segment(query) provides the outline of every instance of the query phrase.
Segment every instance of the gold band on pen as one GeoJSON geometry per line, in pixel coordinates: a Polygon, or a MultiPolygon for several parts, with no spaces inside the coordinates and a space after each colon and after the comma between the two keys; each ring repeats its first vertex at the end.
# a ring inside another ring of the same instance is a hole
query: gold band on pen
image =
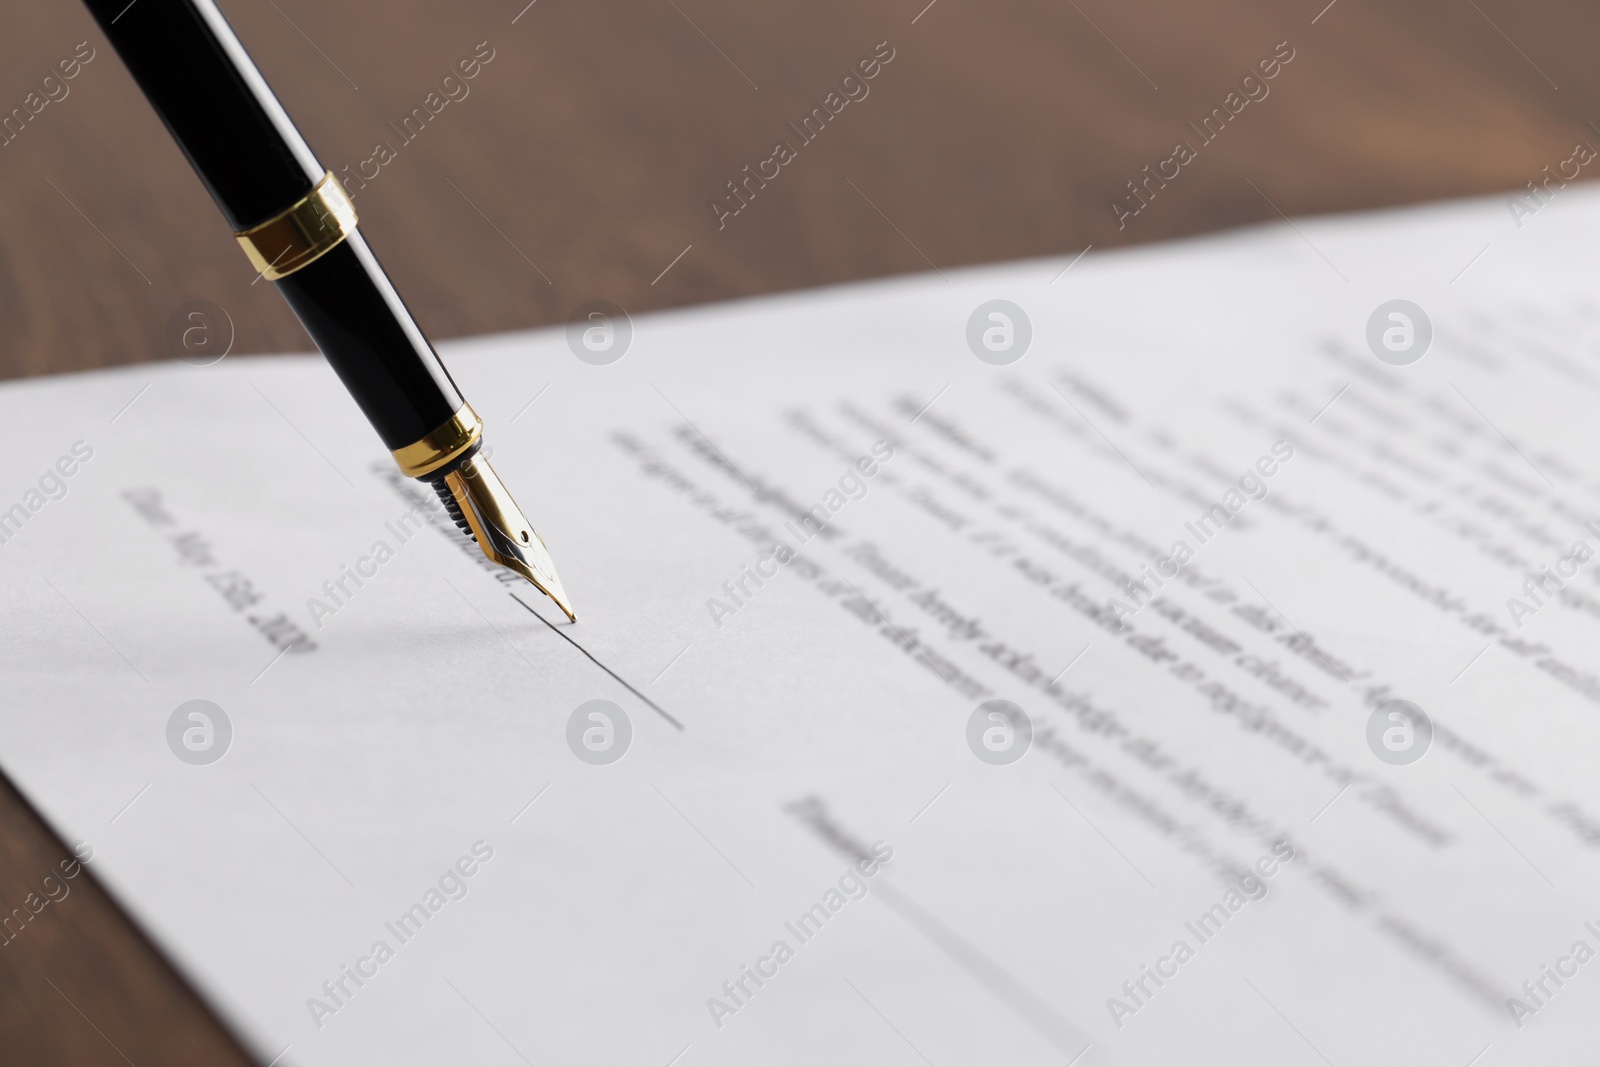
{"type": "Polygon", "coordinates": [[[355,231],[357,218],[351,199],[332,172],[327,172],[310,193],[282,213],[235,236],[258,273],[269,280],[278,280],[306,266],[336,247],[355,231]]]}
{"type": "Polygon", "coordinates": [[[465,452],[480,439],[483,425],[469,405],[463,404],[462,408],[449,420],[418,440],[391,453],[403,473],[409,477],[421,478],[445,465],[465,452]]]}

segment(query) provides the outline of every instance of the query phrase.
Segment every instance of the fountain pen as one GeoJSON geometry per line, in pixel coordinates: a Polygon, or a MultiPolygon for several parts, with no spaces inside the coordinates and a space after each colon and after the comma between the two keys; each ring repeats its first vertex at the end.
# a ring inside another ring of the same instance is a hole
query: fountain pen
{"type": "Polygon", "coordinates": [[[474,539],[488,558],[525,578],[552,599],[572,621],[575,617],[547,550],[482,453],[483,428],[362,237],[351,199],[333,174],[321,166],[212,0],[84,0],[87,7],[212,196],[258,275],[274,283],[351,394],[405,475],[430,483],[462,532],[474,539]]]}

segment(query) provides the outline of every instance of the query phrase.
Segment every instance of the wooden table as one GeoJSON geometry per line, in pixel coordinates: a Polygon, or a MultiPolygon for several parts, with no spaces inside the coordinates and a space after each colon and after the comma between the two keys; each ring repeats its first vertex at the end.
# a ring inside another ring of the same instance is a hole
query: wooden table
{"type": "MultiPolygon", "coordinates": [[[[1417,0],[1411,3],[1237,0],[1113,4],[1107,0],[832,0],[756,5],[725,0],[517,0],[472,4],[223,0],[223,7],[325,164],[351,181],[365,232],[429,334],[442,337],[561,323],[583,301],[605,297],[631,312],[936,268],[1103,249],[1298,214],[1364,208],[1520,188],[1584,141],[1600,147],[1599,73],[1590,54],[1600,38],[1600,9],[1578,0],[1417,0]],[[1227,125],[1171,178],[1173,148],[1218,107],[1227,125]],[[490,57],[464,87],[442,79],[476,50],[490,57]],[[873,50],[893,56],[868,81],[841,83],[873,50]],[[1241,83],[1278,50],[1272,79],[1241,83]],[[822,107],[811,141],[793,127],[822,107]],[[794,158],[770,164],[781,140],[794,158]]],[[[228,311],[237,352],[306,351],[310,344],[280,300],[254,277],[196,180],[85,13],[72,5],[10,2],[0,36],[0,114],[18,106],[84,40],[96,55],[0,148],[0,375],[16,377],[171,358],[166,322],[181,303],[204,298],[228,311]]],[[[250,1062],[88,875],[0,953],[0,1048],[17,1064],[229,1064],[250,1062]]],[[[66,853],[13,791],[0,787],[0,904],[13,908],[66,853]]]]}

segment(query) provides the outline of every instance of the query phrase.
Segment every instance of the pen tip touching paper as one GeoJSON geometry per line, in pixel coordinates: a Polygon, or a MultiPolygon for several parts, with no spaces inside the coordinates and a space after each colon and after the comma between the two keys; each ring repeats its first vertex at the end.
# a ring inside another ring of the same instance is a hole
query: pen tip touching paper
{"type": "Polygon", "coordinates": [[[475,540],[487,558],[519,574],[554,601],[571,622],[576,621],[571,601],[560,580],[546,546],[486,460],[476,453],[434,484],[449,511],[459,526],[475,540]]]}
{"type": "MultiPolygon", "coordinates": [[[[504,565],[520,574],[548,596],[560,608],[570,621],[575,623],[576,617],[569,598],[554,569],[547,552],[542,552],[544,567],[539,570],[516,563],[501,561],[504,565]]],[[[543,546],[535,534],[534,539],[542,550],[543,546]]]]}

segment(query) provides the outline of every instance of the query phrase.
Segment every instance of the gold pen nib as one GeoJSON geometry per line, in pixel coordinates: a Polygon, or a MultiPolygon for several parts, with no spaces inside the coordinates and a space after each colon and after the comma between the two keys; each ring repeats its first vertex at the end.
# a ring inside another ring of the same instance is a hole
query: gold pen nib
{"type": "Polygon", "coordinates": [[[455,520],[474,537],[487,558],[520,574],[553,600],[572,622],[575,615],[546,548],[501,481],[480,453],[470,457],[455,470],[445,475],[443,481],[448,491],[446,505],[455,520]]]}

